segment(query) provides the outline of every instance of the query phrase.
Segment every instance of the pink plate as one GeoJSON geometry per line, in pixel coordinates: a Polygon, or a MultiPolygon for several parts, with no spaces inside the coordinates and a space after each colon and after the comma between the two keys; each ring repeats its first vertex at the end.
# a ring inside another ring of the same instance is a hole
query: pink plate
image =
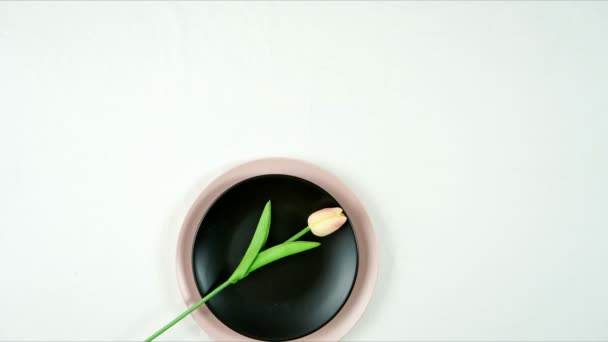
{"type": "MultiPolygon", "coordinates": [[[[334,318],[321,328],[297,341],[335,341],[341,339],[354,325],[363,313],[372,295],[377,276],[378,266],[378,257],[376,247],[376,241],[371,222],[363,205],[349,189],[334,175],[312,164],[298,160],[282,158],[269,158],[252,161],[233,168],[211,182],[198,197],[189,211],[184,221],[177,246],[177,269],[179,286],[186,305],[190,306],[199,301],[201,297],[195,282],[192,260],[192,248],[200,222],[208,209],[220,195],[237,183],[252,177],[268,174],[282,174],[302,178],[318,185],[336,199],[349,215],[357,240],[359,259],[357,276],[351,294],[343,307],[334,318]]],[[[205,305],[192,313],[196,323],[215,341],[251,341],[253,340],[235,332],[218,320],[205,305]]]]}

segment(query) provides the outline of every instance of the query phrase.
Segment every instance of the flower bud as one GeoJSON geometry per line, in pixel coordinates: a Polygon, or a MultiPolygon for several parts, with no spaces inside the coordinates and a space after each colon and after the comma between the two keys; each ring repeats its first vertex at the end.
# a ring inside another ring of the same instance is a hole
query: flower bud
{"type": "Polygon", "coordinates": [[[342,226],[347,221],[347,217],[343,213],[343,208],[326,208],[317,211],[311,214],[308,219],[308,224],[313,234],[317,236],[322,237],[326,236],[334,232],[342,226]]]}

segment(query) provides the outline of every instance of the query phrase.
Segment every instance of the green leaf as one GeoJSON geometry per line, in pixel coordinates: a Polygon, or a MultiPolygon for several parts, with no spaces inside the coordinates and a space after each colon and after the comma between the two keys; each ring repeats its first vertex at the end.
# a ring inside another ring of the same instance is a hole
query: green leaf
{"type": "Polygon", "coordinates": [[[233,284],[247,276],[249,268],[254,261],[260,250],[264,247],[269,233],[271,214],[271,202],[267,201],[260,218],[255,232],[249,246],[244,255],[241,261],[229,279],[229,282],[233,284]]]}
{"type": "Polygon", "coordinates": [[[321,244],[317,242],[295,241],[297,242],[286,242],[282,244],[272,247],[258,254],[254,261],[249,268],[247,275],[248,274],[266,265],[275,261],[291,255],[299,253],[318,247],[321,244]]]}

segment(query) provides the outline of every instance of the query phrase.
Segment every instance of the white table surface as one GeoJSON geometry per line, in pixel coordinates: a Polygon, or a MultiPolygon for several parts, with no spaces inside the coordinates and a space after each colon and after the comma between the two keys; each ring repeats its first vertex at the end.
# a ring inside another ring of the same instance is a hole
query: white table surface
{"type": "MultiPolygon", "coordinates": [[[[0,340],[135,340],[144,338],[185,308],[176,286],[174,256],[179,227],[191,202],[211,179],[233,165],[259,157],[284,156],[309,160],[337,174],[357,193],[368,208],[382,246],[379,283],[369,309],[345,340],[607,340],[608,328],[608,2],[473,2],[258,2],[248,3],[228,2],[110,2],[0,2],[0,323],[0,340]]],[[[207,340],[190,317],[163,336],[165,340],[207,340]]]]}

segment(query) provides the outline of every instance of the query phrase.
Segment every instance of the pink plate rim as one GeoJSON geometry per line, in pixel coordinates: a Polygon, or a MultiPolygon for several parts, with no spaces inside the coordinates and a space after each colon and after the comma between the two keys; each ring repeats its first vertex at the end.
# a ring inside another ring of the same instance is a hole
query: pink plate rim
{"type": "MultiPolygon", "coordinates": [[[[313,182],[331,194],[342,206],[348,214],[354,228],[359,252],[359,262],[356,280],[352,292],[344,306],[333,319],[321,328],[308,335],[296,340],[299,341],[337,341],[347,334],[362,315],[370,300],[375,286],[378,270],[378,258],[376,240],[371,221],[363,205],[357,198],[354,193],[333,174],[313,164],[299,160],[284,158],[267,158],[250,161],[232,168],[211,182],[196,199],[186,216],[179,236],[177,250],[177,274],[179,287],[186,305],[190,306],[199,301],[201,297],[195,284],[192,261],[192,247],[199,224],[207,210],[218,197],[232,186],[248,178],[268,174],[282,174],[294,176],[313,182]]],[[[232,330],[215,317],[205,305],[192,313],[193,318],[202,329],[215,341],[255,341],[232,330]]]]}

